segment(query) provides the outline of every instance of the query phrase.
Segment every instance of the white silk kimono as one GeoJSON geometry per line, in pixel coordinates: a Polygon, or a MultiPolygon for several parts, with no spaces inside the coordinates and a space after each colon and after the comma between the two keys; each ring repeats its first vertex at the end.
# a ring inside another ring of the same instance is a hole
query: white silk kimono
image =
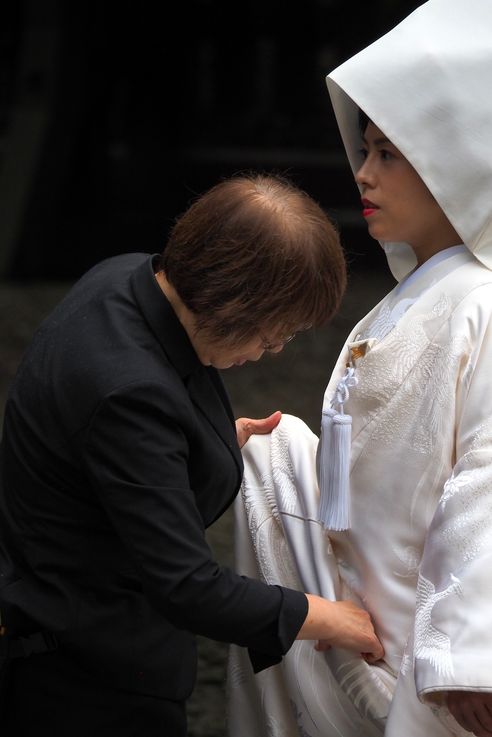
{"type": "Polygon", "coordinates": [[[464,249],[451,249],[452,256],[432,263],[407,286],[401,284],[352,330],[326,391],[331,395],[344,371],[350,344],[369,342],[365,356],[356,360],[357,385],[352,389],[345,409],[353,416],[351,467],[351,530],[327,534],[317,520],[316,437],[298,418],[286,416],[271,436],[253,436],[245,448],[246,474],[236,508],[236,556],[239,572],[334,598],[352,598],[370,611],[385,651],[384,663],[372,666],[344,652],[317,653],[310,642],[297,642],[280,665],[254,676],[240,649],[232,650],[229,668],[229,716],[231,737],[322,737],[456,735],[465,735],[440,702],[441,692],[452,689],[492,691],[492,342],[492,273],[464,249]]]}
{"type": "Polygon", "coordinates": [[[445,708],[445,692],[452,690],[492,692],[492,252],[492,3],[488,0],[429,0],[389,33],[329,74],[327,82],[351,168],[358,168],[357,110],[360,106],[415,167],[464,242],[435,256],[414,272],[414,254],[406,244],[383,244],[393,273],[402,282],[351,331],[328,385],[324,402],[329,404],[355,346],[364,348],[354,362],[356,379],[344,408],[352,417],[350,472],[350,529],[326,532],[318,520],[317,438],[300,419],[286,415],[271,436],[253,436],[244,447],[245,477],[236,505],[236,565],[241,573],[334,599],[351,598],[369,610],[386,655],[376,666],[338,648],[319,654],[311,642],[296,641],[281,663],[254,676],[244,650],[231,648],[228,677],[230,737],[463,737],[467,735],[445,708]]]}

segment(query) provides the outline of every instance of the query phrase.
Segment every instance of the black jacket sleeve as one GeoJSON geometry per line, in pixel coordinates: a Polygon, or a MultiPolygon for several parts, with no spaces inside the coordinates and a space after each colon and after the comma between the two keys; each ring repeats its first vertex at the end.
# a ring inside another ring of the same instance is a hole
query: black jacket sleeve
{"type": "Polygon", "coordinates": [[[177,627],[208,637],[249,647],[256,671],[278,661],[291,645],[307,614],[307,600],[304,594],[243,577],[217,564],[206,541],[205,528],[190,481],[191,448],[197,428],[186,398],[162,385],[149,382],[132,384],[111,393],[101,403],[84,435],[81,452],[87,472],[113,527],[125,545],[139,573],[144,591],[153,606],[177,627]]]}

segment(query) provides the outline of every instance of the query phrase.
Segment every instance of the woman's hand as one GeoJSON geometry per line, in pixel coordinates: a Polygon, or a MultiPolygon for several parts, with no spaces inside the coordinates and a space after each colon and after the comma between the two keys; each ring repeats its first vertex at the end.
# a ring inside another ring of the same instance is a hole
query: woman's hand
{"type": "Polygon", "coordinates": [[[492,693],[485,693],[461,691],[448,692],[447,699],[447,705],[450,712],[461,727],[479,737],[492,737],[492,693]]]}
{"type": "Polygon", "coordinates": [[[362,655],[369,663],[373,663],[382,658],[384,654],[384,650],[376,635],[368,612],[350,601],[330,601],[321,597],[307,594],[309,606],[307,617],[296,639],[308,639],[317,640],[316,649],[322,651],[337,647],[354,651],[362,655]]]}
{"type": "Polygon", "coordinates": [[[260,419],[240,418],[236,420],[236,428],[238,444],[241,449],[252,434],[268,434],[277,426],[280,421],[282,414],[280,411],[276,411],[268,417],[260,419]]]}

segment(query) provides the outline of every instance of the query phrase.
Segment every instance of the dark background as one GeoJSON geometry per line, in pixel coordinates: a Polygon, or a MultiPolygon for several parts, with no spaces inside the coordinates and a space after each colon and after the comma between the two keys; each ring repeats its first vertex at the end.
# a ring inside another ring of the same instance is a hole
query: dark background
{"type": "Polygon", "coordinates": [[[365,232],[351,175],[343,153],[324,80],[330,70],[391,27],[421,3],[404,0],[373,0],[364,4],[353,0],[202,0],[149,2],[144,0],[20,0],[1,3],[0,22],[0,276],[10,279],[73,279],[102,258],[125,251],[162,251],[169,227],[194,197],[223,177],[245,168],[284,172],[316,198],[337,220],[353,268],[370,268],[384,264],[379,249],[366,250],[365,232]]]}

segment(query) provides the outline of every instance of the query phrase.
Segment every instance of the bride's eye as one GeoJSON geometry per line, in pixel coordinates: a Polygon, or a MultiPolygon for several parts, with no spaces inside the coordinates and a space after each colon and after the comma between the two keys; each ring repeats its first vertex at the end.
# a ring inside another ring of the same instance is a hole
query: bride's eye
{"type": "Polygon", "coordinates": [[[394,156],[391,152],[385,149],[381,149],[379,153],[382,160],[385,161],[392,159],[394,156]]]}

